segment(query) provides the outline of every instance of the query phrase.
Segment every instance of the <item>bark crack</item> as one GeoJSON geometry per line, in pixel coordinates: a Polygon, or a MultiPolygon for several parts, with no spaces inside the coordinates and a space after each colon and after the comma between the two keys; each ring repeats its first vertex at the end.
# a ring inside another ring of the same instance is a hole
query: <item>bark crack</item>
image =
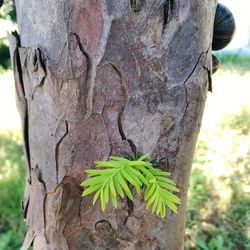
{"type": "Polygon", "coordinates": [[[186,114],[188,107],[188,93],[186,84],[188,81],[192,76],[196,69],[199,64],[200,61],[202,57],[205,53],[203,51],[199,56],[192,70],[185,80],[183,84],[185,92],[185,101],[186,103],[185,108],[181,121],[183,121],[183,120],[186,115],[186,114]]]}
{"type": "Polygon", "coordinates": [[[167,0],[164,5],[164,15],[163,26],[163,30],[162,32],[163,34],[166,27],[166,25],[170,22],[172,18],[172,14],[173,8],[174,0],[167,0]]]}
{"type": "Polygon", "coordinates": [[[78,214],[80,222],[81,228],[83,226],[81,214],[81,210],[83,199],[81,198],[79,205],[79,209],[78,214]]]}
{"type": "Polygon", "coordinates": [[[123,130],[122,124],[122,120],[123,112],[120,112],[118,115],[118,128],[120,135],[122,139],[123,140],[127,140],[127,139],[123,130]]]}
{"type": "Polygon", "coordinates": [[[30,200],[30,199],[29,197],[26,202],[26,204],[23,200],[22,203],[23,216],[24,220],[27,218],[27,214],[30,200]]]}
{"type": "Polygon", "coordinates": [[[56,172],[56,181],[58,185],[59,183],[59,175],[58,177],[59,173],[59,149],[60,145],[65,137],[67,136],[68,132],[68,122],[69,121],[65,120],[65,125],[66,129],[65,133],[64,133],[56,144],[55,149],[55,156],[56,172]]]}
{"type": "Polygon", "coordinates": [[[122,140],[126,140],[129,144],[132,152],[135,154],[137,150],[135,145],[131,139],[127,139],[125,133],[123,129],[122,121],[125,108],[125,107],[129,100],[129,95],[127,85],[124,79],[122,74],[118,68],[114,65],[111,63],[109,64],[112,66],[119,76],[121,80],[120,82],[121,82],[123,92],[124,100],[125,98],[124,104],[121,111],[119,112],[118,117],[118,122],[117,120],[118,128],[119,132],[122,140]]]}
{"type": "MultiPolygon", "coordinates": [[[[201,53],[198,58],[195,64],[195,65],[192,70],[188,76],[185,80],[183,84],[185,91],[185,103],[186,101],[185,109],[183,115],[181,119],[181,121],[183,121],[185,116],[186,116],[187,111],[188,107],[188,93],[186,84],[188,81],[190,79],[197,68],[200,62],[204,55],[207,55],[211,47],[211,43],[206,51],[201,53]]],[[[204,69],[204,64],[203,67],[204,69]]]]}
{"type": "Polygon", "coordinates": [[[114,64],[110,63],[111,67],[112,66],[119,76],[121,81],[120,80],[122,88],[125,101],[124,105],[125,107],[125,104],[129,101],[129,97],[128,88],[125,80],[124,79],[124,78],[121,72],[114,64]]]}
{"type": "Polygon", "coordinates": [[[118,128],[121,138],[129,143],[131,150],[135,155],[137,151],[137,149],[134,143],[131,139],[127,139],[127,138],[124,132],[122,123],[123,111],[119,113],[118,118],[118,128]]]}
{"type": "MultiPolygon", "coordinates": [[[[210,63],[210,67],[207,65],[209,64],[207,64],[203,66],[206,71],[207,71],[208,79],[208,91],[212,92],[213,88],[212,83],[212,74],[215,73],[216,69],[214,72],[213,64],[213,60],[215,60],[214,58],[218,59],[213,55],[212,56],[212,70],[211,67],[211,60],[210,63]]],[[[210,46],[206,53],[206,55],[211,47],[211,44],[210,46]]],[[[216,63],[218,63],[217,61],[216,63]]]]}
{"type": "Polygon", "coordinates": [[[73,33],[73,34],[76,38],[76,40],[80,50],[87,60],[87,73],[85,82],[87,91],[86,90],[87,93],[85,94],[86,98],[86,111],[84,119],[88,119],[92,113],[93,109],[93,98],[94,88],[96,76],[96,66],[94,60],[90,54],[87,50],[83,45],[81,41],[80,37],[77,33],[73,33]]]}
{"type": "Polygon", "coordinates": [[[134,210],[134,205],[133,201],[131,201],[127,196],[126,198],[127,210],[128,214],[125,218],[123,223],[124,227],[127,223],[129,217],[130,217],[134,210]]]}

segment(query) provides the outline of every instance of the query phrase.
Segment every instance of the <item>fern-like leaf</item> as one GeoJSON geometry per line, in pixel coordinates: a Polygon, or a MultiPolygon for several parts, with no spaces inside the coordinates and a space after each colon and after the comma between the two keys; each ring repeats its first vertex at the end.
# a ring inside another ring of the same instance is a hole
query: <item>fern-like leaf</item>
{"type": "Polygon", "coordinates": [[[135,163],[138,161],[133,161],[120,157],[111,157],[111,161],[97,161],[96,164],[101,169],[94,169],[86,170],[90,178],[81,183],[81,186],[86,187],[82,195],[82,196],[86,196],[95,192],[96,192],[93,198],[93,205],[100,197],[102,210],[104,211],[110,198],[116,208],[118,204],[117,199],[117,194],[123,198],[126,196],[131,200],[133,200],[133,196],[129,186],[134,186],[138,194],[140,195],[143,183],[148,183],[144,176],[140,172],[140,170],[134,169],[131,166],[131,162],[135,163]]]}
{"type": "Polygon", "coordinates": [[[152,206],[152,213],[160,214],[164,218],[166,214],[166,206],[170,208],[173,212],[177,213],[177,207],[176,205],[180,204],[181,200],[175,195],[170,192],[180,192],[180,190],[176,187],[176,183],[172,180],[168,178],[171,174],[171,173],[164,171],[154,167],[151,162],[146,162],[144,163],[140,161],[141,159],[139,158],[136,164],[130,163],[136,168],[140,170],[147,180],[147,186],[144,194],[144,198],[147,202],[146,209],[152,206]]]}
{"type": "Polygon", "coordinates": [[[152,162],[145,161],[148,155],[138,154],[133,157],[127,158],[112,156],[109,161],[97,161],[96,165],[99,169],[94,169],[86,170],[90,178],[84,181],[81,185],[86,188],[81,196],[86,196],[95,193],[93,199],[93,205],[100,198],[102,211],[104,211],[110,199],[115,208],[118,206],[117,196],[124,198],[126,196],[131,200],[133,200],[133,195],[130,188],[133,186],[139,195],[144,185],[146,188],[144,198],[147,202],[146,209],[152,208],[152,213],[155,213],[163,218],[166,216],[166,207],[169,207],[173,212],[177,213],[177,205],[180,204],[180,199],[171,192],[179,192],[175,182],[168,178],[171,174],[171,173],[155,168],[152,162]]]}
{"type": "Polygon", "coordinates": [[[152,206],[152,213],[160,214],[162,218],[166,216],[166,211],[165,206],[169,207],[174,213],[177,213],[177,207],[176,205],[180,204],[181,200],[175,195],[168,191],[168,190],[172,191],[179,192],[179,189],[174,186],[169,184],[167,178],[165,178],[165,183],[161,178],[161,182],[156,178],[154,178],[150,180],[144,195],[144,199],[149,202],[147,202],[146,209],[150,209],[148,208],[152,206]]]}

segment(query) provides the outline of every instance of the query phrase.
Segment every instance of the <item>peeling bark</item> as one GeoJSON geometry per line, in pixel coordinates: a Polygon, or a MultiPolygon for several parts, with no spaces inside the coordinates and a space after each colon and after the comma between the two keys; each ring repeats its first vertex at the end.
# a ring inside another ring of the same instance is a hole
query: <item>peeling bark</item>
{"type": "Polygon", "coordinates": [[[213,18],[216,1],[178,0],[86,0],[54,1],[16,0],[17,15],[20,34],[14,33],[9,35],[11,57],[15,78],[17,102],[21,118],[24,138],[24,148],[27,165],[27,175],[26,188],[23,206],[28,229],[22,248],[27,249],[32,245],[34,250],[41,249],[129,249],[144,250],[155,249],[178,250],[183,249],[186,200],[193,153],[200,126],[208,88],[211,88],[211,49],[213,18]],[[82,198],[80,184],[86,177],[84,169],[94,167],[94,160],[107,160],[110,155],[129,156],[137,151],[150,154],[151,159],[160,159],[161,168],[170,171],[181,190],[180,194],[182,201],[177,215],[167,212],[167,218],[163,220],[145,210],[145,203],[138,197],[132,202],[128,200],[120,200],[118,209],[114,209],[110,203],[104,214],[100,209],[100,204],[92,205],[92,197],[82,198]]]}

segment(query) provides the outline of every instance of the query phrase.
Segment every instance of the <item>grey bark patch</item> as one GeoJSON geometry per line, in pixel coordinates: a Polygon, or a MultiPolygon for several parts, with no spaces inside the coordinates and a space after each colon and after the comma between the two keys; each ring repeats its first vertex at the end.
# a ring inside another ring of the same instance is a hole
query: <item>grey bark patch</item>
{"type": "Polygon", "coordinates": [[[61,1],[52,3],[50,0],[46,0],[41,2],[34,0],[18,0],[16,3],[17,17],[20,31],[21,35],[21,47],[42,47],[52,62],[57,63],[60,59],[60,55],[64,47],[67,42],[67,21],[69,17],[70,11],[69,6],[65,3],[61,1]],[[25,7],[25,12],[21,11],[25,7]]]}
{"type": "Polygon", "coordinates": [[[81,228],[78,233],[75,240],[75,250],[81,250],[85,249],[88,250],[92,250],[96,249],[94,241],[94,235],[89,230],[85,228],[81,228]]]}
{"type": "Polygon", "coordinates": [[[19,48],[19,52],[20,56],[22,71],[23,80],[26,84],[25,85],[25,93],[26,99],[33,99],[34,94],[37,88],[42,85],[44,79],[46,75],[45,71],[42,65],[41,58],[41,53],[39,49],[33,48],[19,48]]]}
{"type": "Polygon", "coordinates": [[[132,140],[136,146],[138,151],[145,153],[153,151],[155,147],[160,136],[161,116],[160,112],[156,112],[153,114],[147,111],[147,107],[140,105],[134,105],[131,101],[126,108],[125,111],[123,125],[124,133],[126,136],[126,138],[132,140]]]}
{"type": "Polygon", "coordinates": [[[110,153],[109,138],[105,126],[104,122],[101,116],[97,114],[93,114],[88,120],[77,123],[69,122],[68,126],[68,134],[66,138],[61,142],[59,156],[59,165],[62,166],[84,165],[91,166],[95,160],[100,160],[107,159],[110,153]],[[74,156],[72,160],[72,147],[74,150],[74,156]]]}
{"type": "Polygon", "coordinates": [[[75,236],[75,232],[80,228],[79,211],[79,205],[81,201],[81,196],[80,198],[81,191],[76,179],[68,176],[65,176],[62,181],[57,187],[53,193],[47,193],[44,207],[45,228],[45,236],[48,242],[49,249],[56,249],[57,247],[60,249],[72,249],[73,245],[73,240],[75,236]]]}

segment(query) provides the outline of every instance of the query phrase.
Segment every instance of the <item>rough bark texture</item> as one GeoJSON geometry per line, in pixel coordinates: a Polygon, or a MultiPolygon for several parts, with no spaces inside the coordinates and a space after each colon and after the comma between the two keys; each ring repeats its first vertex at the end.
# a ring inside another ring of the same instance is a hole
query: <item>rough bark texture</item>
{"type": "Polygon", "coordinates": [[[211,45],[215,0],[60,0],[16,0],[16,4],[20,37],[16,32],[9,35],[12,60],[16,83],[17,102],[22,120],[25,152],[27,163],[27,175],[26,188],[23,206],[28,229],[23,245],[24,250],[33,244],[33,249],[81,250],[86,249],[129,249],[144,250],[157,249],[176,250],[183,249],[183,239],[185,224],[185,208],[191,164],[195,145],[200,126],[211,70],[211,45]],[[136,150],[145,153],[149,152],[151,158],[162,159],[161,167],[170,171],[181,190],[182,204],[177,215],[168,212],[166,220],[145,211],[145,205],[138,197],[133,203],[121,200],[118,210],[110,206],[105,213],[100,211],[100,204],[91,205],[91,198],[81,198],[81,189],[79,185],[86,177],[83,170],[94,166],[94,160],[107,160],[110,155],[132,155],[136,150]]]}

